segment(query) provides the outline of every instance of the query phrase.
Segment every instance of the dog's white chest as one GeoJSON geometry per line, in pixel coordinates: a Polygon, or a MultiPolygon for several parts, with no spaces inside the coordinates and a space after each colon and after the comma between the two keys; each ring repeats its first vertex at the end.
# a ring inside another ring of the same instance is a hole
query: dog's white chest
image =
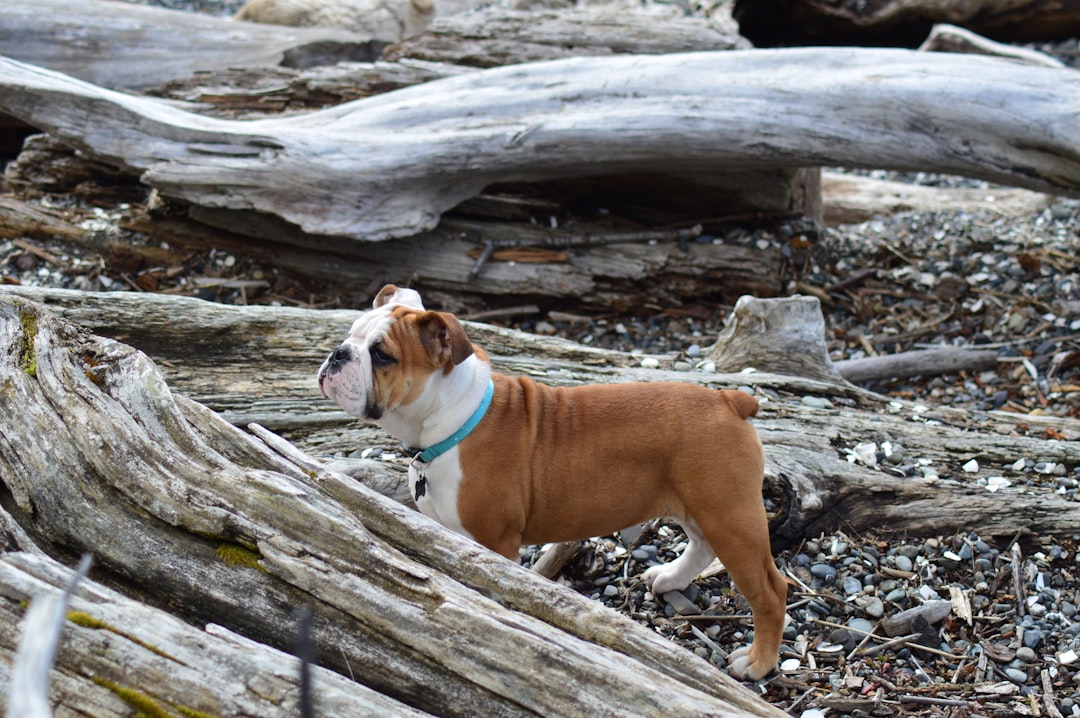
{"type": "Polygon", "coordinates": [[[463,476],[457,447],[453,447],[428,464],[417,459],[409,466],[409,478],[410,492],[418,508],[422,513],[457,533],[473,538],[463,526],[459,514],[457,504],[459,490],[463,476]]]}

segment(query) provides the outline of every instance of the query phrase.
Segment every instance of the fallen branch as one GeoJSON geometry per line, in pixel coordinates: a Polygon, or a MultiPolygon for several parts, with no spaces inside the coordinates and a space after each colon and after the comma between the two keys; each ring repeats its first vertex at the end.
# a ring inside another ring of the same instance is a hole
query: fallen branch
{"type": "MultiPolygon", "coordinates": [[[[933,536],[956,530],[975,531],[985,537],[1024,535],[1067,536],[1080,532],[1080,509],[1077,504],[1044,490],[1017,488],[992,493],[978,482],[990,475],[1013,477],[1021,485],[1028,477],[1011,469],[1018,456],[1072,467],[1080,464],[1080,444],[1073,440],[1045,441],[1047,430],[1070,439],[1080,438],[1080,425],[1075,420],[994,412],[977,415],[945,407],[935,407],[932,421],[915,406],[873,395],[820,368],[815,380],[781,373],[808,363],[789,361],[798,344],[782,337],[780,315],[759,307],[756,312],[778,327],[775,338],[758,332],[759,324],[742,320],[749,341],[778,342],[774,351],[762,350],[755,374],[727,374],[640,368],[639,357],[473,323],[467,325],[471,339],[488,350],[500,372],[534,374],[555,385],[636,380],[693,381],[719,387],[750,385],[782,397],[765,402],[756,422],[766,447],[767,467],[766,493],[774,504],[773,535],[778,546],[840,527],[933,536]],[[904,448],[910,461],[924,460],[939,478],[899,475],[889,464],[871,468],[847,459],[856,444],[885,441],[904,448]],[[829,399],[834,408],[816,408],[801,402],[807,396],[829,399]],[[980,470],[972,474],[961,467],[977,457],[980,470]]],[[[118,336],[158,357],[171,387],[204,403],[242,427],[254,421],[286,433],[293,442],[313,456],[348,455],[365,448],[383,449],[383,461],[356,462],[355,476],[385,493],[398,492],[405,473],[391,457],[399,447],[374,427],[354,421],[317,393],[311,371],[338,342],[359,313],[351,311],[316,311],[293,308],[223,306],[188,298],[122,293],[101,294],[4,286],[0,294],[35,297],[70,319],[118,336]]],[[[806,312],[793,314],[796,334],[806,332],[806,312]]],[[[663,367],[671,367],[671,359],[661,357],[663,367]]]]}
{"type": "MultiPolygon", "coordinates": [[[[25,300],[0,295],[0,345],[15,349],[0,359],[0,410],[8,419],[0,424],[0,479],[11,515],[41,546],[93,552],[104,572],[146,598],[168,596],[168,605],[191,624],[217,623],[270,646],[291,645],[292,608],[309,605],[314,609],[319,661],[382,693],[438,715],[694,714],[777,715],[776,711],[704,661],[577,594],[529,572],[340,475],[300,462],[225,422],[204,407],[173,394],[147,357],[127,346],[86,333],[25,300]]],[[[147,664],[171,679],[152,683],[141,673],[139,690],[169,691],[180,684],[178,664],[204,666],[204,660],[181,656],[147,664]]],[[[223,712],[206,704],[206,680],[190,682],[173,704],[198,696],[201,711],[223,712]]],[[[230,690],[246,691],[247,682],[222,669],[211,667],[230,690]]],[[[236,709],[252,715],[279,714],[278,710],[236,709]]],[[[170,656],[175,644],[152,640],[170,656]]],[[[149,621],[139,631],[157,630],[149,621]]]]}
{"type": "Polygon", "coordinates": [[[993,350],[951,348],[947,349],[919,350],[888,355],[834,362],[835,369],[848,381],[858,384],[895,378],[903,378],[920,375],[931,376],[967,371],[981,371],[993,368],[998,364],[998,353],[993,350]]]}
{"type": "Polygon", "coordinates": [[[428,83],[301,116],[245,122],[201,118],[159,101],[118,94],[12,60],[0,60],[0,110],[64,138],[92,156],[127,168],[164,193],[201,205],[275,214],[311,233],[375,240],[408,235],[433,227],[442,213],[493,183],[642,172],[667,173],[781,169],[822,164],[947,172],[1080,197],[1080,132],[1071,109],[1080,91],[1080,76],[1068,70],[1018,65],[999,58],[906,51],[816,48],[572,59],[491,69],[428,83]]]}

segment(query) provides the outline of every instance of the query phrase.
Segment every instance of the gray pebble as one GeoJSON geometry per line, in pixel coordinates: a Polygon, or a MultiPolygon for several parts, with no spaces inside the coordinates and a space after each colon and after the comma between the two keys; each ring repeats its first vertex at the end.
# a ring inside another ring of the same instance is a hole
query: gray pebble
{"type": "Polygon", "coordinates": [[[700,608],[679,591],[671,591],[663,594],[663,600],[680,615],[696,615],[701,613],[700,608]]]}
{"type": "Polygon", "coordinates": [[[874,628],[874,623],[864,618],[853,618],[848,621],[848,628],[856,632],[861,636],[863,634],[870,633],[874,628]]]}
{"type": "Polygon", "coordinates": [[[912,544],[905,544],[897,549],[898,554],[912,560],[914,560],[920,553],[923,547],[912,544]]]}
{"type": "Polygon", "coordinates": [[[826,585],[830,585],[834,583],[837,577],[837,571],[832,565],[821,563],[810,565],[810,572],[813,576],[822,580],[826,585]]]}
{"type": "Polygon", "coordinates": [[[908,597],[906,591],[898,588],[890,592],[886,595],[885,600],[891,603],[895,603],[901,605],[906,605],[908,602],[908,597]]]}
{"type": "Polygon", "coordinates": [[[823,397],[813,396],[803,396],[801,400],[801,404],[809,408],[822,409],[833,409],[834,407],[831,401],[823,397]]]}
{"type": "Polygon", "coordinates": [[[619,589],[613,584],[608,583],[604,588],[603,593],[604,597],[617,597],[619,594],[619,589]]]}
{"type": "Polygon", "coordinates": [[[1005,668],[1004,672],[1009,679],[1018,684],[1025,684],[1028,679],[1026,672],[1020,670],[1015,668],[1005,668]]]}
{"type": "Polygon", "coordinates": [[[1033,649],[1039,646],[1043,640],[1043,635],[1041,631],[1030,627],[1029,629],[1025,630],[1023,636],[1023,642],[1024,646],[1033,649]]]}
{"type": "Polygon", "coordinates": [[[863,588],[863,585],[861,580],[853,576],[848,576],[843,579],[842,586],[846,595],[850,596],[861,592],[863,588]]]}
{"type": "Polygon", "coordinates": [[[693,369],[693,365],[691,363],[684,361],[676,361],[673,367],[675,371],[687,372],[693,369]]]}
{"type": "Polygon", "coordinates": [[[1026,645],[1016,650],[1016,659],[1024,663],[1032,663],[1036,658],[1036,654],[1034,650],[1026,645]]]}
{"type": "Polygon", "coordinates": [[[895,557],[895,566],[898,570],[906,572],[911,572],[914,566],[912,560],[907,556],[900,554],[895,557]]]}
{"type": "Polygon", "coordinates": [[[865,613],[872,618],[879,619],[884,615],[885,610],[883,601],[875,596],[869,599],[864,607],[865,613]]]}
{"type": "Polygon", "coordinates": [[[701,356],[702,352],[700,345],[696,344],[692,344],[686,348],[686,352],[687,356],[695,358],[701,356]]]}

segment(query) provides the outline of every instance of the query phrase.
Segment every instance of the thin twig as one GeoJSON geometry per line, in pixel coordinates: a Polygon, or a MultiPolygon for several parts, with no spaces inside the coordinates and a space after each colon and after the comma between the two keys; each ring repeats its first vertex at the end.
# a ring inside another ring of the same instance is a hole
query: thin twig
{"type": "Polygon", "coordinates": [[[1052,718],[1065,718],[1057,706],[1055,698],[1049,670],[1043,669],[1040,674],[1040,677],[1043,690],[1043,707],[1047,714],[1052,718]]]}
{"type": "Polygon", "coordinates": [[[1011,562],[1013,583],[1017,614],[1018,618],[1022,618],[1026,615],[1025,597],[1021,572],[1021,550],[1018,542],[1014,541],[1010,549],[1011,555],[1011,562]]]}

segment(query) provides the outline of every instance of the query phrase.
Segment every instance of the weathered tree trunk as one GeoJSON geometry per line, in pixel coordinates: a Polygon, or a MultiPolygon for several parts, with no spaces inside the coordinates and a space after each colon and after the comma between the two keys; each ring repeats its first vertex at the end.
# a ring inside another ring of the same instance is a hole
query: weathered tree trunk
{"type": "MultiPolygon", "coordinates": [[[[688,715],[730,711],[734,715],[777,715],[775,711],[702,660],[591,602],[439,527],[418,514],[326,469],[262,431],[265,442],[230,425],[204,407],[173,393],[148,357],[123,344],[93,336],[21,299],[2,295],[0,305],[0,393],[0,482],[4,486],[5,510],[35,544],[55,553],[90,551],[97,557],[103,577],[192,623],[216,623],[279,650],[291,640],[294,609],[311,606],[320,662],[392,698],[437,715],[688,715]]],[[[149,620],[94,606],[89,624],[106,623],[150,647],[143,657],[153,664],[116,682],[131,693],[212,713],[239,714],[219,683],[244,686],[229,672],[210,685],[194,672],[183,686],[172,678],[192,660],[149,620]]],[[[288,681],[266,697],[284,699],[296,693],[288,681]]],[[[121,671],[119,658],[107,650],[104,655],[121,671]]]]}
{"type": "Polygon", "coordinates": [[[572,57],[618,54],[656,54],[696,51],[750,49],[750,43],[738,33],[738,28],[729,18],[719,23],[693,17],[636,12],[620,4],[610,6],[588,6],[574,9],[517,11],[494,7],[440,19],[428,31],[387,48],[382,58],[391,62],[408,58],[481,67],[491,67],[572,57]]]}
{"type": "Polygon", "coordinates": [[[244,123],[198,117],[153,100],[124,96],[9,60],[0,62],[0,109],[68,140],[91,156],[124,166],[164,193],[204,206],[275,214],[311,233],[375,240],[407,235],[433,227],[441,213],[497,182],[650,172],[676,174],[837,164],[951,172],[1053,192],[1080,195],[1080,133],[1071,109],[1080,90],[1077,74],[1051,68],[1020,66],[996,58],[883,50],[801,49],[572,59],[499,68],[433,82],[301,116],[244,123]]]}
{"type": "MultiPolygon", "coordinates": [[[[531,374],[550,384],[669,379],[726,387],[745,384],[779,392],[784,400],[766,402],[756,422],[765,438],[768,470],[766,492],[778,506],[772,521],[777,546],[841,526],[930,536],[966,528],[987,536],[1066,535],[1080,531],[1080,508],[1048,491],[991,493],[978,481],[990,475],[1020,477],[1009,468],[1020,456],[1073,466],[1080,462],[1080,443],[1044,440],[1046,430],[1080,439],[1080,424],[1071,420],[996,412],[976,415],[943,407],[929,414],[909,403],[887,401],[836,378],[824,367],[814,379],[784,373],[805,368],[806,358],[791,359],[795,352],[778,319],[768,319],[778,330],[770,336],[751,335],[760,342],[778,341],[788,348],[771,352],[775,360],[751,375],[671,371],[672,358],[661,357],[661,370],[639,368],[637,357],[469,322],[470,337],[492,354],[498,371],[531,374]],[[874,470],[848,461],[848,453],[857,443],[887,441],[904,446],[911,457],[924,458],[941,479],[900,477],[884,466],[874,470]],[[832,410],[800,405],[803,396],[828,397],[838,408],[832,410]],[[975,457],[981,468],[971,474],[960,468],[975,457]]],[[[222,306],[191,299],[122,293],[100,294],[12,287],[1,291],[44,301],[65,317],[107,335],[118,336],[158,358],[171,388],[204,403],[240,427],[254,421],[280,432],[313,456],[348,454],[370,446],[394,453],[399,447],[375,427],[356,422],[318,394],[312,376],[317,365],[340,340],[358,314],[347,310],[315,311],[292,308],[222,306]]],[[[359,462],[355,465],[383,487],[392,487],[404,478],[403,470],[390,462],[359,462]]],[[[744,331],[755,332],[758,326],[742,320],[744,331]]]]}
{"type": "Polygon", "coordinates": [[[962,210],[971,211],[986,211],[1006,216],[1018,216],[1036,213],[1046,207],[1052,200],[1048,195],[1027,190],[996,187],[990,190],[985,189],[934,187],[863,177],[835,172],[822,172],[822,193],[823,223],[831,225],[866,221],[875,215],[914,210],[933,212],[962,210]]]}
{"type": "Polygon", "coordinates": [[[229,68],[285,65],[301,67],[321,61],[373,61],[386,43],[373,43],[371,38],[333,28],[295,28],[238,22],[200,14],[107,0],[83,0],[75,4],[66,0],[6,0],[0,4],[0,54],[34,65],[46,67],[104,87],[137,89],[155,87],[172,80],[188,79],[196,73],[229,68]]]}

